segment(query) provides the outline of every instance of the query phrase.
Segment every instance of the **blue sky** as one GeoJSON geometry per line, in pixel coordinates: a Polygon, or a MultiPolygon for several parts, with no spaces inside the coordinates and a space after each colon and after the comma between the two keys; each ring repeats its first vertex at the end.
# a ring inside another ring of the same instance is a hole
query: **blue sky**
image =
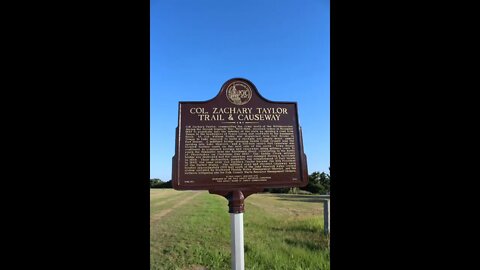
{"type": "Polygon", "coordinates": [[[211,0],[151,0],[151,21],[150,116],[150,177],[166,181],[171,179],[172,159],[174,152],[179,101],[204,101],[216,96],[224,82],[235,77],[241,77],[250,80],[257,88],[262,96],[273,101],[297,101],[299,121],[303,131],[304,151],[307,156],[309,173],[316,171],[328,171],[330,164],[330,2],[323,0],[279,0],[275,1],[259,0],[255,1],[211,0]]]}

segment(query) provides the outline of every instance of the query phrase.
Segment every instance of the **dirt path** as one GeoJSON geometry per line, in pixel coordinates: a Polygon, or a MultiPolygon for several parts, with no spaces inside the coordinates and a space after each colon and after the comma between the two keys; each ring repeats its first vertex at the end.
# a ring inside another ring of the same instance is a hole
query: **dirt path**
{"type": "Polygon", "coordinates": [[[159,220],[163,217],[168,214],[175,209],[182,206],[190,201],[194,198],[203,193],[204,192],[191,192],[194,193],[190,196],[189,196],[183,200],[174,205],[173,205],[169,208],[161,211],[155,214],[150,217],[150,224],[152,224],[159,220]]]}

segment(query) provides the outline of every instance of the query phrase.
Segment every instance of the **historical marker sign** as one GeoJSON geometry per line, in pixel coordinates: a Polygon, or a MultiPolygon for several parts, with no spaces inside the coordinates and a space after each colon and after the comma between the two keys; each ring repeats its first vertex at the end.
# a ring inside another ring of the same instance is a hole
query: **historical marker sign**
{"type": "Polygon", "coordinates": [[[271,187],[294,187],[305,186],[308,182],[308,177],[306,159],[303,149],[301,130],[298,120],[297,102],[273,102],[262,97],[252,83],[245,79],[236,78],[226,81],[215,98],[202,102],[179,102],[178,126],[176,132],[176,147],[173,162],[172,182],[175,189],[186,190],[222,190],[226,191],[255,189],[271,187]]]}

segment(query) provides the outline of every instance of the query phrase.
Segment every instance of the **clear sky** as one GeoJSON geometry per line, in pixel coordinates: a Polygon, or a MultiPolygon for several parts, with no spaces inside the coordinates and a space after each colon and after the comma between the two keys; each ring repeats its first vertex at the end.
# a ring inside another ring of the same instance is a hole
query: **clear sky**
{"type": "Polygon", "coordinates": [[[211,0],[151,0],[151,64],[150,75],[151,79],[150,110],[150,177],[167,181],[171,179],[172,161],[175,144],[175,129],[178,124],[178,101],[202,101],[210,99],[217,95],[223,83],[229,79],[236,77],[246,78],[254,84],[262,96],[273,101],[296,101],[298,106],[298,118],[303,131],[304,149],[310,174],[314,171],[327,172],[330,165],[330,0],[259,0],[255,1],[211,0]]]}

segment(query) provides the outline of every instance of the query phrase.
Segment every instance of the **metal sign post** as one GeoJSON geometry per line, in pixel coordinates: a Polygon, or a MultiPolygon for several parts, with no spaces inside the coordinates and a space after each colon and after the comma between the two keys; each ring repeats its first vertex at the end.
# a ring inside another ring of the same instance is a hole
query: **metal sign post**
{"type": "Polygon", "coordinates": [[[244,202],[245,198],[252,194],[262,191],[264,189],[252,188],[254,189],[242,190],[235,190],[231,191],[219,190],[210,190],[209,192],[212,194],[216,194],[225,197],[228,201],[229,210],[231,223],[231,247],[232,261],[231,259],[232,270],[244,270],[245,261],[244,256],[244,237],[243,224],[244,202]]]}
{"type": "Polygon", "coordinates": [[[244,270],[244,254],[243,219],[243,213],[230,213],[231,227],[231,243],[232,265],[232,270],[244,270]]]}
{"type": "Polygon", "coordinates": [[[242,192],[237,190],[228,194],[227,198],[229,201],[229,209],[231,224],[231,242],[232,270],[244,270],[244,242],[243,223],[244,201],[244,196],[242,192]]]}

